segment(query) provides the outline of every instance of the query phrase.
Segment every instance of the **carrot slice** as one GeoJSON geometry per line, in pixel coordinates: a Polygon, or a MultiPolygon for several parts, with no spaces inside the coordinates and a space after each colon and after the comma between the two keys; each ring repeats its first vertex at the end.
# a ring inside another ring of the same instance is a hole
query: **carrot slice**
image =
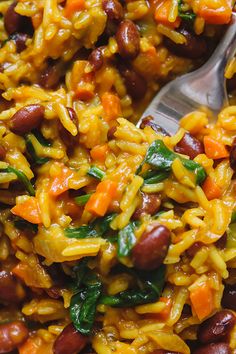
{"type": "Polygon", "coordinates": [[[83,0],[67,0],[66,5],[64,9],[64,16],[68,18],[71,18],[74,14],[75,12],[83,10],[85,7],[85,1],[83,0]]]}
{"type": "Polygon", "coordinates": [[[197,14],[203,18],[208,24],[226,24],[230,22],[231,16],[232,14],[231,1],[225,0],[200,0],[198,9],[197,10],[197,14]]]}
{"type": "Polygon", "coordinates": [[[206,154],[208,158],[216,159],[225,158],[229,156],[229,153],[226,148],[225,145],[219,142],[213,138],[209,136],[205,136],[203,140],[205,151],[206,154]]]}
{"type": "Polygon", "coordinates": [[[170,22],[168,18],[172,4],[172,1],[170,0],[164,0],[159,4],[157,5],[154,16],[156,22],[159,23],[163,24],[170,27],[175,28],[179,27],[179,26],[181,22],[181,20],[178,16],[177,19],[176,18],[175,22],[170,22]]]}
{"type": "Polygon", "coordinates": [[[104,162],[109,149],[107,144],[103,144],[105,145],[98,145],[91,149],[90,154],[93,159],[98,161],[100,162],[104,162]]]}
{"type": "Polygon", "coordinates": [[[15,205],[11,210],[12,213],[34,224],[38,224],[42,223],[38,201],[35,197],[31,197],[27,199],[27,200],[20,204],[15,205]]]}
{"type": "Polygon", "coordinates": [[[49,192],[50,195],[56,197],[58,196],[69,189],[69,179],[73,176],[73,172],[71,171],[67,168],[63,168],[61,174],[54,179],[51,185],[49,192]]]}
{"type": "Polygon", "coordinates": [[[109,195],[111,199],[112,198],[115,198],[117,194],[117,189],[118,185],[117,182],[109,180],[104,180],[97,185],[96,192],[101,193],[105,193],[109,195]]]}
{"type": "Polygon", "coordinates": [[[93,194],[88,201],[85,206],[85,210],[89,212],[98,216],[103,216],[105,215],[110,204],[112,199],[111,198],[107,193],[106,193],[97,192],[93,194]]]}
{"type": "Polygon", "coordinates": [[[210,315],[214,308],[214,302],[212,289],[210,287],[208,282],[205,282],[192,291],[190,293],[190,298],[192,306],[198,317],[201,320],[209,315],[210,315]]]}
{"type": "Polygon", "coordinates": [[[221,194],[222,193],[220,188],[209,175],[205,180],[202,187],[205,194],[208,200],[217,199],[215,198],[220,198],[221,194]]]}
{"type": "Polygon", "coordinates": [[[102,95],[101,100],[105,115],[104,119],[108,122],[116,119],[121,115],[121,109],[120,100],[118,96],[114,94],[107,92],[102,95]]]}

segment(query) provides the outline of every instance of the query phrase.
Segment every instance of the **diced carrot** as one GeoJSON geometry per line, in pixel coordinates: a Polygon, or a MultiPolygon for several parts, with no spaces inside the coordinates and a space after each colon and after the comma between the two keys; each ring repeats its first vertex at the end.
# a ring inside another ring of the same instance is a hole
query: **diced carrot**
{"type": "Polygon", "coordinates": [[[205,282],[192,291],[190,291],[190,298],[192,306],[198,317],[201,320],[210,315],[214,308],[214,304],[213,293],[211,288],[208,282],[205,282]]]}
{"type": "Polygon", "coordinates": [[[50,195],[56,197],[58,196],[69,189],[69,179],[73,176],[73,172],[68,169],[66,167],[62,169],[61,174],[54,179],[51,185],[49,192],[50,195]]]}
{"type": "Polygon", "coordinates": [[[231,1],[225,0],[200,0],[199,5],[197,9],[197,14],[203,18],[208,24],[226,24],[230,22],[231,16],[232,14],[231,1]]]}
{"type": "Polygon", "coordinates": [[[163,1],[157,5],[154,16],[156,22],[174,28],[180,27],[179,26],[181,22],[181,20],[178,16],[177,19],[176,18],[175,22],[170,22],[168,18],[172,4],[172,1],[170,0],[165,0],[163,1]]]}
{"type": "Polygon", "coordinates": [[[90,154],[93,159],[98,161],[100,162],[104,162],[106,158],[107,153],[109,149],[107,144],[103,144],[105,145],[98,145],[91,149],[90,154]]]}
{"type": "Polygon", "coordinates": [[[85,7],[85,1],[83,0],[67,0],[66,3],[64,10],[64,16],[68,18],[71,18],[74,14],[75,12],[83,10],[85,7]]]}
{"type": "Polygon", "coordinates": [[[45,341],[36,334],[31,337],[28,338],[23,344],[18,347],[19,354],[53,354],[53,348],[52,350],[53,344],[53,342],[52,341],[48,342],[45,341]]]}
{"type": "Polygon", "coordinates": [[[43,12],[38,12],[32,16],[31,19],[34,29],[37,29],[41,23],[43,18],[43,12]]]}
{"type": "Polygon", "coordinates": [[[102,95],[101,100],[105,115],[104,119],[108,122],[116,119],[121,115],[121,109],[120,100],[118,96],[114,94],[107,92],[102,95]]]}
{"type": "Polygon", "coordinates": [[[118,185],[117,182],[110,180],[104,180],[97,185],[96,192],[101,193],[105,193],[109,195],[111,199],[115,198],[117,194],[117,189],[118,185]]]}
{"type": "Polygon", "coordinates": [[[22,281],[24,281],[26,285],[30,287],[41,288],[46,288],[50,287],[52,283],[51,280],[43,267],[38,263],[34,264],[36,265],[31,266],[27,263],[19,262],[12,270],[13,274],[14,274],[19,277],[22,281]]]}
{"type": "Polygon", "coordinates": [[[107,193],[105,193],[97,192],[93,194],[88,201],[85,206],[85,210],[86,210],[89,212],[98,216],[103,216],[105,215],[110,204],[112,199],[111,198],[107,193]]]}
{"type": "Polygon", "coordinates": [[[19,354],[37,354],[38,350],[38,345],[32,340],[34,339],[28,338],[26,342],[18,348],[19,350],[19,354]]]}
{"type": "Polygon", "coordinates": [[[205,136],[203,140],[205,151],[206,154],[208,158],[217,159],[225,158],[229,156],[229,153],[226,148],[225,145],[220,142],[209,136],[205,136]]]}
{"type": "Polygon", "coordinates": [[[159,314],[160,318],[161,319],[165,321],[169,316],[172,306],[172,302],[171,298],[164,297],[160,297],[159,301],[163,302],[167,305],[166,306],[159,314]]]}
{"type": "Polygon", "coordinates": [[[220,197],[222,192],[221,191],[220,187],[218,186],[210,176],[208,176],[205,180],[202,187],[205,194],[208,200],[210,200],[215,199],[220,197]]]}
{"type": "Polygon", "coordinates": [[[42,223],[38,201],[35,197],[31,197],[27,199],[27,200],[20,204],[15,205],[11,210],[12,213],[34,224],[38,224],[42,223]]]}

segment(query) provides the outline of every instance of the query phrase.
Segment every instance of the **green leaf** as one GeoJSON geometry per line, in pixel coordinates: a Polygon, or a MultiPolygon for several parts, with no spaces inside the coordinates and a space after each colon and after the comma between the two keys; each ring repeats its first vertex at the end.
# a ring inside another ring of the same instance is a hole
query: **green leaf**
{"type": "Polygon", "coordinates": [[[17,177],[22,183],[25,187],[25,188],[31,196],[35,196],[35,191],[32,184],[31,183],[25,174],[21,171],[14,168],[10,166],[6,167],[8,168],[2,169],[3,172],[12,173],[14,173],[17,177]]]}
{"type": "Polygon", "coordinates": [[[96,313],[96,309],[101,292],[102,288],[102,284],[96,275],[90,276],[89,275],[85,275],[82,281],[84,285],[84,288],[72,297],[70,307],[70,316],[73,323],[76,329],[82,334],[89,335],[92,329],[96,313]]]}
{"type": "Polygon", "coordinates": [[[33,162],[38,165],[42,165],[49,161],[49,159],[47,158],[39,157],[36,152],[34,147],[30,138],[30,135],[26,135],[28,136],[25,136],[26,146],[28,152],[33,162]]]}
{"type": "Polygon", "coordinates": [[[178,16],[183,20],[189,22],[193,22],[195,20],[196,16],[196,14],[192,12],[186,11],[185,13],[182,8],[183,3],[182,5],[182,0],[179,0],[178,3],[178,16]]]}
{"type": "Polygon", "coordinates": [[[116,295],[112,296],[108,296],[104,295],[100,297],[99,303],[107,305],[114,307],[131,307],[143,304],[150,303],[154,302],[158,300],[162,292],[165,281],[165,266],[163,265],[156,270],[148,272],[141,272],[138,276],[139,284],[141,283],[140,289],[135,289],[123,291],[116,295]]]}
{"type": "Polygon", "coordinates": [[[147,163],[154,169],[158,171],[163,171],[167,172],[171,170],[172,162],[177,158],[179,158],[183,164],[184,167],[190,171],[195,173],[196,177],[196,183],[201,184],[206,177],[206,173],[203,167],[195,161],[184,158],[167,148],[162,140],[155,140],[149,147],[144,160],[147,163]]]}
{"type": "Polygon", "coordinates": [[[132,249],[136,242],[136,237],[134,232],[136,227],[138,223],[136,222],[130,222],[127,226],[120,230],[118,234],[118,247],[117,254],[118,252],[118,257],[122,257],[129,256],[132,249]]]}
{"type": "Polygon", "coordinates": [[[74,198],[74,199],[77,205],[78,204],[80,206],[82,206],[86,204],[90,198],[92,194],[84,194],[86,195],[79,196],[74,198]]]}
{"type": "Polygon", "coordinates": [[[79,239],[97,237],[101,237],[107,232],[110,230],[110,224],[116,215],[115,213],[104,216],[106,217],[96,219],[96,220],[89,225],[84,225],[77,228],[66,228],[64,232],[65,232],[65,236],[69,238],[75,238],[79,239]]]}
{"type": "Polygon", "coordinates": [[[233,223],[236,222],[236,211],[233,211],[231,217],[231,222],[229,223],[233,223]]]}
{"type": "Polygon", "coordinates": [[[165,171],[157,173],[156,171],[151,171],[155,173],[154,174],[148,178],[145,178],[144,181],[144,185],[149,184],[153,184],[161,182],[167,178],[169,177],[169,172],[165,172],[165,171]]]}
{"type": "Polygon", "coordinates": [[[92,166],[87,173],[88,175],[97,179],[102,180],[105,175],[105,172],[98,168],[99,167],[93,166],[92,166]]]}

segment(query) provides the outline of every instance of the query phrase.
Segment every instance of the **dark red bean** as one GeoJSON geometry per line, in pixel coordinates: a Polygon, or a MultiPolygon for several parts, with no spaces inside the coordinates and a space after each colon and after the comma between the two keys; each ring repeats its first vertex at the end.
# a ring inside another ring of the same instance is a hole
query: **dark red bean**
{"type": "Polygon", "coordinates": [[[6,151],[4,147],[1,145],[0,146],[0,160],[4,160],[6,155],[6,151]]]}
{"type": "Polygon", "coordinates": [[[17,53],[21,53],[22,51],[26,49],[26,40],[30,37],[27,34],[23,33],[16,33],[12,35],[11,38],[15,43],[16,47],[17,53]]]}
{"type": "Polygon", "coordinates": [[[25,292],[20,282],[14,277],[12,273],[6,270],[2,270],[1,272],[0,270],[0,302],[18,303],[22,301],[25,295],[25,292]]]}
{"type": "Polygon", "coordinates": [[[25,33],[32,34],[33,30],[32,23],[30,19],[30,18],[21,15],[15,12],[15,8],[17,4],[15,0],[8,8],[4,16],[4,24],[6,32],[10,35],[16,32],[20,32],[25,33]]]}
{"type": "Polygon", "coordinates": [[[0,353],[7,353],[14,350],[15,349],[27,339],[29,334],[28,330],[23,322],[19,321],[9,323],[0,325],[0,353]]]}
{"type": "Polygon", "coordinates": [[[236,138],[235,138],[231,147],[230,152],[229,160],[230,162],[230,166],[234,171],[235,173],[236,171],[236,138]]]}
{"type": "Polygon", "coordinates": [[[223,340],[229,335],[236,322],[236,318],[232,312],[228,310],[223,310],[218,312],[210,318],[201,323],[198,328],[197,337],[200,342],[204,344],[205,344],[222,341],[223,340]]]}
{"type": "Polygon", "coordinates": [[[183,137],[176,146],[175,145],[174,151],[178,153],[187,155],[191,158],[189,159],[194,159],[197,155],[205,153],[204,152],[204,148],[202,143],[197,139],[189,133],[185,133],[183,137]]]}
{"type": "Polygon", "coordinates": [[[88,340],[86,336],[84,336],[76,330],[73,324],[68,324],[63,330],[54,343],[53,348],[53,353],[56,354],[74,354],[78,353],[84,348],[87,343],[88,340]]]}
{"type": "Polygon", "coordinates": [[[107,20],[120,22],[123,18],[124,14],[123,8],[121,4],[118,0],[103,0],[102,3],[103,10],[104,10],[107,15],[108,18],[109,19],[107,20]]]}
{"type": "Polygon", "coordinates": [[[197,349],[192,353],[194,354],[231,354],[232,352],[228,344],[226,343],[220,342],[222,343],[214,343],[208,344],[197,349]]]}
{"type": "MultiPolygon", "coordinates": [[[[71,132],[67,131],[61,123],[62,122],[59,122],[58,127],[59,134],[62,140],[67,147],[71,147],[73,146],[75,141],[73,138],[75,138],[69,133],[71,132]]],[[[77,127],[78,124],[78,118],[76,113],[73,108],[67,107],[68,112],[71,120],[77,127]]]]}
{"type": "Polygon", "coordinates": [[[223,293],[222,302],[222,306],[225,308],[231,309],[235,311],[236,311],[236,284],[232,285],[226,285],[223,293]]]}
{"type": "Polygon", "coordinates": [[[157,226],[152,226],[145,231],[140,238],[134,247],[132,251],[132,257],[135,268],[143,270],[152,270],[158,268],[162,263],[167,253],[170,242],[170,232],[168,228],[162,225],[155,225],[157,226]]]}
{"type": "Polygon", "coordinates": [[[154,194],[156,193],[151,194],[143,193],[142,191],[141,196],[142,199],[141,204],[135,211],[133,215],[133,219],[138,220],[136,219],[140,219],[140,217],[146,214],[153,215],[159,211],[161,203],[161,199],[159,194],[154,194]]]}
{"type": "Polygon", "coordinates": [[[38,127],[42,121],[44,117],[44,113],[45,109],[42,105],[36,104],[31,104],[33,105],[26,106],[22,108],[15,113],[11,119],[11,131],[19,135],[23,135],[38,127]]]}
{"type": "Polygon", "coordinates": [[[187,58],[194,59],[200,58],[206,54],[207,50],[207,45],[206,41],[202,36],[198,36],[191,32],[185,28],[182,28],[178,31],[183,35],[184,35],[186,39],[186,43],[184,44],[178,44],[166,37],[164,41],[165,46],[173,53],[179,56],[182,56],[187,58]]]}
{"type": "Polygon", "coordinates": [[[128,20],[123,20],[120,24],[117,30],[116,35],[116,39],[118,46],[118,51],[122,58],[129,59],[133,59],[139,54],[140,48],[140,37],[139,32],[136,26],[132,21],[128,20]]]}
{"type": "Polygon", "coordinates": [[[155,132],[164,136],[170,136],[170,135],[166,130],[156,123],[153,117],[152,116],[148,116],[144,118],[143,118],[141,123],[140,128],[143,129],[147,126],[150,126],[155,132]]]}
{"type": "Polygon", "coordinates": [[[145,96],[147,89],[147,84],[144,78],[131,68],[132,67],[125,66],[125,64],[121,64],[120,66],[119,64],[119,70],[121,74],[124,79],[128,94],[135,100],[143,98],[145,96]]]}
{"type": "Polygon", "coordinates": [[[194,257],[196,253],[200,250],[200,248],[204,246],[204,244],[203,243],[198,241],[199,242],[195,242],[191,247],[190,245],[189,249],[187,249],[186,253],[187,251],[187,253],[190,257],[194,257]]]}
{"type": "Polygon", "coordinates": [[[220,239],[216,241],[215,245],[220,249],[224,249],[226,247],[227,239],[227,233],[225,232],[221,237],[220,239]]]}
{"type": "Polygon", "coordinates": [[[54,286],[55,287],[48,288],[50,289],[45,289],[45,290],[49,297],[50,297],[54,299],[59,299],[61,296],[61,289],[54,286]]]}
{"type": "Polygon", "coordinates": [[[90,63],[93,67],[94,71],[98,71],[103,65],[104,59],[103,61],[103,56],[102,47],[100,47],[95,49],[94,49],[89,56],[88,59],[90,63]]]}
{"type": "Polygon", "coordinates": [[[56,88],[59,83],[61,79],[64,75],[64,67],[61,63],[57,63],[59,64],[49,65],[41,74],[39,80],[39,85],[43,87],[43,88],[50,89],[56,88]]]}
{"type": "Polygon", "coordinates": [[[109,128],[107,135],[108,140],[111,140],[115,138],[115,135],[114,135],[117,129],[117,127],[115,126],[111,126],[113,127],[109,128]]]}

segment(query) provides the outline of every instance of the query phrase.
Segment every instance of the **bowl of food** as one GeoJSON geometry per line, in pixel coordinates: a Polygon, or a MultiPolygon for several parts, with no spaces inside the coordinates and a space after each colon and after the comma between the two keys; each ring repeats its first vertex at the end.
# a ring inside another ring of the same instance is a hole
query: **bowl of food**
{"type": "Polygon", "coordinates": [[[203,109],[191,112],[181,118],[177,133],[171,136],[148,116],[139,127],[135,125],[155,94],[171,80],[204,64],[216,47],[230,22],[233,9],[230,1],[121,0],[9,0],[0,2],[0,91],[0,353],[39,354],[231,354],[236,350],[236,192],[235,184],[236,152],[235,59],[231,60],[226,69],[227,85],[230,102],[212,122],[210,112],[203,109]]]}

